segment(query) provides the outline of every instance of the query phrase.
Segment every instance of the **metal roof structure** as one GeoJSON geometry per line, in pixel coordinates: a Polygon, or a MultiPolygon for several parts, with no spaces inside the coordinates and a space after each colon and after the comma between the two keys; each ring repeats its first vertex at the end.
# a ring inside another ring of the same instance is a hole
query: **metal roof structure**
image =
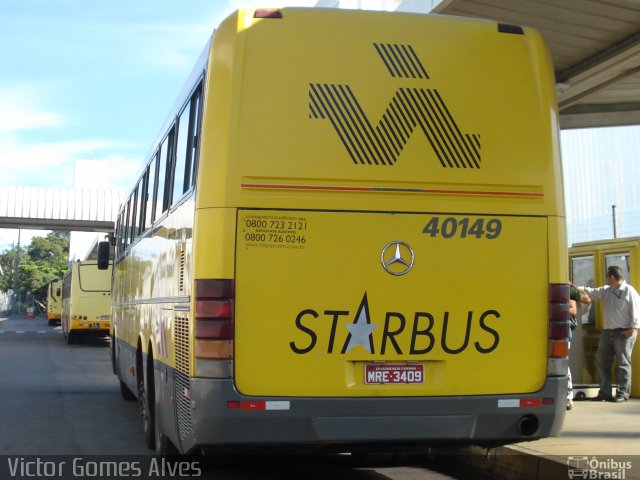
{"type": "Polygon", "coordinates": [[[554,64],[560,113],[561,128],[577,128],[640,124],[640,0],[444,0],[434,7],[432,13],[491,19],[507,23],[533,27],[541,33],[550,51],[554,64]]]}
{"type": "Polygon", "coordinates": [[[46,187],[22,187],[0,186],[0,228],[52,229],[65,231],[112,232],[119,207],[125,196],[125,192],[118,190],[90,189],[73,189],[46,187]]]}

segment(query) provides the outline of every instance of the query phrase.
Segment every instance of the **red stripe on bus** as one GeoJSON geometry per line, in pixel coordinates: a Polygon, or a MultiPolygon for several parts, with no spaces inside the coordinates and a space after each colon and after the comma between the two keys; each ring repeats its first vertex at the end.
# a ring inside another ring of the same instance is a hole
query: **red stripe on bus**
{"type": "Polygon", "coordinates": [[[328,191],[343,191],[366,192],[414,193],[449,194],[465,195],[504,196],[528,197],[539,198],[544,197],[544,193],[526,192],[492,191],[454,190],[397,188],[379,187],[354,187],[298,185],[251,184],[241,184],[242,188],[255,189],[307,190],[328,191]]]}

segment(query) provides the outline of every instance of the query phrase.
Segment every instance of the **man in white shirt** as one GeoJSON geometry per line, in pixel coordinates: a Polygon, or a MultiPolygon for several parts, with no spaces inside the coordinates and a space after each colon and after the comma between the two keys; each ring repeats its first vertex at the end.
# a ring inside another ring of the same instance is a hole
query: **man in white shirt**
{"type": "Polygon", "coordinates": [[[637,336],[637,330],[640,326],[640,297],[635,289],[625,281],[621,269],[616,266],[608,267],[606,278],[606,286],[597,288],[583,287],[577,287],[580,291],[588,294],[591,299],[603,301],[604,318],[602,335],[601,335],[596,356],[596,362],[600,383],[600,389],[595,401],[606,401],[623,402],[629,399],[631,382],[631,355],[637,336]],[[614,357],[616,361],[616,372],[617,392],[615,398],[611,397],[611,367],[614,357]]]}

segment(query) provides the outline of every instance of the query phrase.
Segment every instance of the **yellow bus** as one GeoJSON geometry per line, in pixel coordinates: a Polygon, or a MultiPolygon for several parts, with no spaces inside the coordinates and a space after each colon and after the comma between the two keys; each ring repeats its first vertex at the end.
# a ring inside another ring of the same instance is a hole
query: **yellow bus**
{"type": "MultiPolygon", "coordinates": [[[[625,280],[637,289],[640,285],[640,237],[609,239],[573,244],[569,250],[571,280],[575,285],[594,286],[604,286],[607,269],[613,265],[622,268],[625,280]]],[[[574,331],[571,345],[570,360],[574,389],[594,397],[598,391],[598,382],[595,358],[603,324],[603,312],[601,302],[595,302],[587,308],[582,309],[578,326],[574,331]]],[[[631,397],[640,397],[640,353],[636,347],[632,357],[631,397]]]]}
{"type": "Polygon", "coordinates": [[[47,313],[48,325],[54,325],[59,322],[60,322],[62,309],[62,281],[58,279],[50,282],[47,292],[47,313]]]}
{"type": "MultiPolygon", "coordinates": [[[[140,401],[147,444],[161,452],[249,446],[300,446],[371,452],[444,442],[491,445],[558,435],[563,424],[567,380],[568,274],[555,85],[550,58],[539,34],[528,28],[487,21],[412,14],[321,9],[284,8],[277,10],[240,10],[223,21],[206,46],[119,214],[116,228],[113,288],[112,360],[124,397],[140,401]]],[[[105,262],[108,243],[98,261],[105,262]]]]}
{"type": "Polygon", "coordinates": [[[97,261],[77,261],[72,263],[63,278],[62,299],[62,311],[61,320],[62,328],[68,344],[81,343],[83,336],[106,336],[110,333],[111,313],[111,264],[106,265],[106,269],[98,269],[97,261]]]}

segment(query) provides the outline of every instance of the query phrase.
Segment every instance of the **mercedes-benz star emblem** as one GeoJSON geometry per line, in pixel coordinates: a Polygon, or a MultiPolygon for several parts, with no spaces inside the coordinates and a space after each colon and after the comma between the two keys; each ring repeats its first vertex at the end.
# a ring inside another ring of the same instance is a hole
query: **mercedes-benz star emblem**
{"type": "Polygon", "coordinates": [[[400,241],[392,241],[383,248],[381,256],[381,263],[385,271],[394,276],[399,276],[407,274],[412,268],[414,264],[414,260],[415,256],[413,251],[407,243],[400,241]]]}

